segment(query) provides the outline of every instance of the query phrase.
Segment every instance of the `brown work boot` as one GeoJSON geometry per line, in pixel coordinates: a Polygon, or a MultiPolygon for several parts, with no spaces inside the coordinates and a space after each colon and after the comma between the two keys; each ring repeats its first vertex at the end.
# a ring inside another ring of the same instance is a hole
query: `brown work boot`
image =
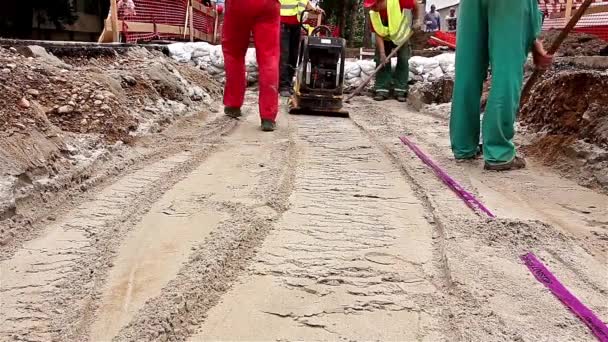
{"type": "Polygon", "coordinates": [[[399,102],[403,102],[402,103],[407,101],[407,93],[399,93],[395,95],[395,99],[399,102]]]}
{"type": "Polygon", "coordinates": [[[526,162],[524,158],[516,156],[512,161],[506,163],[496,164],[491,164],[487,162],[485,162],[484,168],[485,170],[494,171],[504,171],[517,170],[522,169],[526,167],[526,162]]]}
{"type": "Polygon", "coordinates": [[[240,108],[230,107],[225,107],[224,110],[225,115],[226,115],[232,118],[238,118],[242,116],[242,113],[240,108]]]}

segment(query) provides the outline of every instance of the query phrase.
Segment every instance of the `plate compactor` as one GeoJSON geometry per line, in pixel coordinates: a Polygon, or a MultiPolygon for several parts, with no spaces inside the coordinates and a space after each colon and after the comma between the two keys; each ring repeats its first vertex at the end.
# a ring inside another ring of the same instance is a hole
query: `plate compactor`
{"type": "Polygon", "coordinates": [[[348,117],[348,112],[343,109],[343,98],[344,70],[346,50],[346,39],[331,37],[331,30],[326,26],[317,26],[309,35],[303,38],[300,44],[294,89],[294,93],[289,102],[289,114],[296,114],[323,115],[348,117]]]}

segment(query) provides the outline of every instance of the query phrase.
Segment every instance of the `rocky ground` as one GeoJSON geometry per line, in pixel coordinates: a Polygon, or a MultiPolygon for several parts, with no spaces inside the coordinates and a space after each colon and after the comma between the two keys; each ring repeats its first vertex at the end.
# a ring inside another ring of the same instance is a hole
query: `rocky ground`
{"type": "MultiPolygon", "coordinates": [[[[256,94],[248,93],[242,120],[229,119],[218,113],[219,86],[200,68],[175,62],[155,52],[136,50],[115,56],[51,59],[48,55],[30,58],[5,48],[0,66],[28,82],[44,77],[34,71],[37,64],[55,65],[47,78],[63,77],[66,83],[32,83],[29,88],[12,89],[20,82],[7,76],[0,83],[7,88],[5,125],[0,153],[2,181],[10,185],[9,207],[0,221],[3,238],[0,253],[0,340],[33,341],[94,341],[335,340],[470,341],[588,341],[594,339],[587,327],[536,281],[519,257],[533,251],[577,297],[606,322],[608,315],[607,285],[608,257],[608,196],[564,177],[532,158],[527,169],[509,173],[484,172],[480,160],[457,164],[451,155],[448,136],[449,104],[411,106],[393,101],[378,103],[360,96],[347,106],[351,118],[280,115],[276,133],[260,133],[256,94]],[[470,211],[398,138],[405,134],[499,217],[493,220],[470,211]],[[111,127],[92,123],[103,113],[99,122],[112,122],[111,127]],[[72,111],[59,113],[62,106],[70,106],[72,111]]],[[[565,107],[558,100],[545,105],[561,118],[565,107]]],[[[442,80],[442,91],[432,101],[444,102],[451,84],[442,80]]],[[[540,111],[528,111],[529,126],[545,118],[540,111]]],[[[545,124],[524,136],[545,130],[562,135],[560,128],[545,124]]],[[[579,129],[566,131],[578,139],[588,131],[579,129]]],[[[593,112],[586,116],[594,123],[603,117],[593,112]]],[[[592,88],[604,83],[584,83],[592,88]]]]}
{"type": "Polygon", "coordinates": [[[177,118],[217,110],[214,103],[220,97],[221,87],[203,72],[177,63],[160,53],[141,49],[134,49],[115,56],[58,59],[39,47],[20,47],[19,51],[15,48],[0,48],[0,88],[0,180],[0,217],[7,228],[0,230],[0,244],[10,245],[12,240],[21,240],[30,223],[29,216],[35,212],[40,202],[45,203],[52,200],[58,190],[82,187],[82,189],[101,180],[104,172],[121,169],[135,157],[130,146],[136,138],[157,132],[177,118]],[[97,178],[97,168],[105,169],[97,178]]]}

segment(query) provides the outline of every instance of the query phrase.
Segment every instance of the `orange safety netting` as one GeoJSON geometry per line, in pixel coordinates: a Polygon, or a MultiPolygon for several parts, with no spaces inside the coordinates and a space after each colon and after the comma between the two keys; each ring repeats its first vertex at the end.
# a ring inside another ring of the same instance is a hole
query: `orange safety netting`
{"type": "MultiPolygon", "coordinates": [[[[189,35],[183,35],[190,27],[189,21],[190,21],[188,10],[189,0],[118,0],[118,18],[121,22],[121,31],[123,40],[130,43],[135,42],[148,41],[156,39],[189,39],[189,35]],[[145,32],[142,32],[142,27],[146,27],[145,32]]],[[[213,9],[204,7],[198,0],[193,0],[193,16],[192,20],[195,31],[212,37],[215,31],[215,12],[213,9]]]]}

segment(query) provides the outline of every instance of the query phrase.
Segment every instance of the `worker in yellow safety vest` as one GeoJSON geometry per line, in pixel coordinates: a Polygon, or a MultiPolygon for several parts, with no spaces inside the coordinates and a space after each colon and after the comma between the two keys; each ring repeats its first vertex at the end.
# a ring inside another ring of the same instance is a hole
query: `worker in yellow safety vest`
{"type": "Polygon", "coordinates": [[[318,14],[322,14],[325,12],[319,7],[315,7],[310,0],[279,0],[281,4],[281,46],[280,69],[280,96],[287,97],[291,95],[293,78],[295,74],[299,46],[302,27],[300,21],[301,15],[305,10],[309,10],[318,14]]]}
{"type": "MultiPolygon", "coordinates": [[[[410,37],[411,29],[419,30],[421,25],[419,19],[417,1],[413,0],[365,0],[364,5],[369,11],[371,26],[376,35],[376,65],[382,64],[393,49],[397,47],[410,37]]],[[[409,59],[411,55],[410,45],[406,43],[397,53],[397,65],[394,73],[390,62],[376,74],[374,101],[382,101],[388,99],[392,89],[396,99],[400,102],[405,102],[407,98],[409,75],[409,59]]]]}

